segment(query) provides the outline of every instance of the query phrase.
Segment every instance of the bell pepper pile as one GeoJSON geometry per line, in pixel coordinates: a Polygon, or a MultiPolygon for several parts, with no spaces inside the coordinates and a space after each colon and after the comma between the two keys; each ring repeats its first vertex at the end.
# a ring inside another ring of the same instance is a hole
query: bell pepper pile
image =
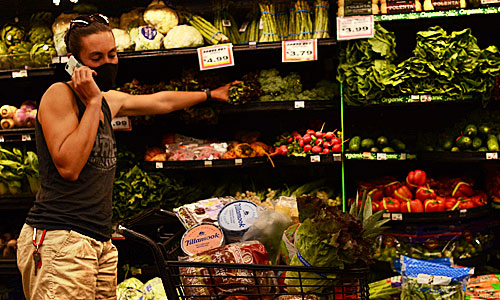
{"type": "Polygon", "coordinates": [[[276,150],[270,155],[291,156],[304,156],[318,154],[323,154],[338,153],[342,152],[341,132],[337,131],[330,131],[324,132],[323,129],[317,131],[310,129],[302,134],[297,131],[290,133],[285,133],[279,136],[276,143],[274,145],[276,150]]]}
{"type": "Polygon", "coordinates": [[[449,211],[467,209],[482,206],[488,203],[488,197],[485,192],[474,189],[474,184],[472,180],[461,178],[440,178],[437,180],[427,177],[426,172],[421,170],[414,170],[409,173],[404,181],[399,181],[392,177],[370,182],[360,182],[358,186],[360,193],[366,190],[372,199],[372,210],[377,211],[385,209],[389,212],[416,213],[449,211]]]}

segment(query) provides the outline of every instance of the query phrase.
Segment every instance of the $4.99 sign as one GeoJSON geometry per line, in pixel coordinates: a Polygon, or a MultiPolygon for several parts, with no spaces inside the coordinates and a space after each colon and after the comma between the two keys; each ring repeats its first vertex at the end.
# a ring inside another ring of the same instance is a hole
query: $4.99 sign
{"type": "Polygon", "coordinates": [[[298,40],[282,41],[282,62],[289,62],[312,61],[318,59],[317,50],[317,39],[308,39],[306,40],[298,40]]]}
{"type": "Polygon", "coordinates": [[[221,45],[217,45],[205,47],[198,48],[198,55],[200,70],[206,70],[230,66],[234,66],[234,60],[233,53],[232,44],[225,44],[221,45]]]}
{"type": "Polygon", "coordinates": [[[373,15],[369,15],[365,16],[339,17],[337,17],[337,40],[361,39],[364,38],[372,38],[374,35],[374,22],[373,15]]]}

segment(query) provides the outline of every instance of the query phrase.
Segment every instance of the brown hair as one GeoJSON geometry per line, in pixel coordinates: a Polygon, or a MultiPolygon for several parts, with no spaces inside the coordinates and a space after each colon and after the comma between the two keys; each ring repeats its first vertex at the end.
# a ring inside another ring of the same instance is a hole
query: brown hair
{"type": "Polygon", "coordinates": [[[81,43],[81,39],[84,37],[101,32],[112,32],[111,27],[105,24],[98,22],[92,22],[87,26],[74,26],[69,29],[66,33],[65,37],[65,41],[68,53],[72,53],[79,61],[81,57],[79,57],[82,46],[81,43]]]}

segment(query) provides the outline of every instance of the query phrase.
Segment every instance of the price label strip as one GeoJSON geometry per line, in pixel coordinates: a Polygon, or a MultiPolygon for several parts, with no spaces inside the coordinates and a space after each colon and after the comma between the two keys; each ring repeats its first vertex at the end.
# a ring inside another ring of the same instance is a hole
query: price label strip
{"type": "Polygon", "coordinates": [[[305,108],[305,101],[295,101],[294,104],[294,108],[297,109],[305,108]]]}
{"type": "Polygon", "coordinates": [[[0,143],[6,142],[5,141],[4,136],[1,136],[0,134],[0,143]]]}
{"type": "Polygon", "coordinates": [[[233,45],[231,44],[223,44],[219,45],[197,48],[198,53],[198,57],[200,68],[200,70],[207,70],[219,68],[224,67],[234,66],[233,45]]]}
{"type": "Polygon", "coordinates": [[[306,40],[296,40],[282,41],[282,62],[293,62],[314,61],[318,59],[317,48],[317,39],[308,39],[306,40]]]}
{"type": "Polygon", "coordinates": [[[111,123],[113,130],[118,131],[131,131],[132,129],[131,121],[130,121],[129,117],[116,117],[118,118],[114,118],[111,123]]]}
{"type": "Polygon", "coordinates": [[[368,15],[366,16],[359,16],[341,17],[337,17],[337,40],[346,40],[357,39],[372,38],[374,35],[374,22],[373,15],[368,15]]]}
{"type": "Polygon", "coordinates": [[[24,134],[21,136],[21,139],[23,142],[27,141],[31,141],[31,136],[28,134],[24,134]]]}
{"type": "Polygon", "coordinates": [[[23,78],[28,77],[28,74],[27,70],[22,70],[18,71],[13,71],[12,74],[12,78],[23,78]]]}
{"type": "Polygon", "coordinates": [[[321,162],[321,158],[320,155],[314,155],[310,156],[310,162],[313,163],[317,163],[321,162]]]}
{"type": "Polygon", "coordinates": [[[486,159],[489,160],[497,160],[498,158],[498,152],[489,152],[487,153],[486,154],[486,159]]]}

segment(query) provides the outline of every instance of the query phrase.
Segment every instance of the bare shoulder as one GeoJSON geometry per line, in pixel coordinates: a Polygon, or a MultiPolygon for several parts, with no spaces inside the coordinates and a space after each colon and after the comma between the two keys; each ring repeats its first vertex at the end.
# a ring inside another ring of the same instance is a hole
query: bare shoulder
{"type": "Polygon", "coordinates": [[[130,98],[131,96],[132,95],[123,92],[114,90],[111,90],[107,92],[103,92],[103,95],[107,102],[110,107],[111,112],[113,117],[117,116],[118,115],[126,100],[130,98]]]}
{"type": "Polygon", "coordinates": [[[69,113],[74,112],[76,107],[73,93],[70,87],[60,81],[51,85],[44,94],[40,102],[39,111],[39,121],[43,123],[43,116],[47,114],[53,115],[60,115],[69,113]]]}

